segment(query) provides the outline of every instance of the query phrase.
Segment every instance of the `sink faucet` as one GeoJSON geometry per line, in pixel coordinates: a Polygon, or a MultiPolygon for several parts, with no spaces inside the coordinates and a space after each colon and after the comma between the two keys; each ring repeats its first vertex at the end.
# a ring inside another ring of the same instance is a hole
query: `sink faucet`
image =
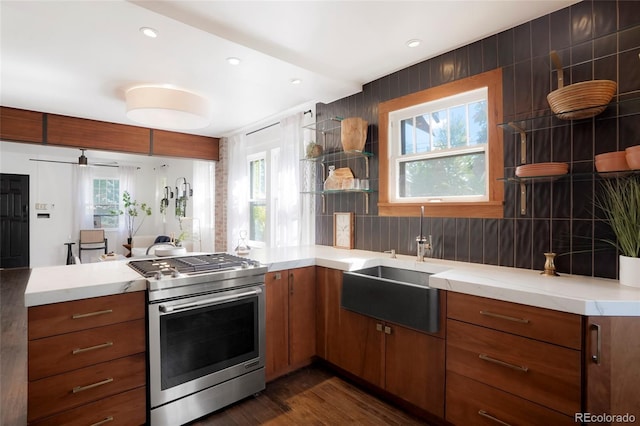
{"type": "Polygon", "coordinates": [[[390,253],[390,257],[393,258],[397,258],[395,249],[391,249],[391,250],[384,251],[384,253],[390,253]]]}
{"type": "Polygon", "coordinates": [[[417,253],[417,262],[424,262],[425,253],[428,251],[430,257],[432,246],[432,237],[430,234],[426,239],[423,235],[416,237],[417,253]]]}

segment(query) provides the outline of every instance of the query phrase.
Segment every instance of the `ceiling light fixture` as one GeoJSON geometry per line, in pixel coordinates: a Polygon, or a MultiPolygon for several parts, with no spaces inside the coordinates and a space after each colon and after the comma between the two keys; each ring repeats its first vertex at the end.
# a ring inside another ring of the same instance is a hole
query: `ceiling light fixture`
{"type": "Polygon", "coordinates": [[[198,129],[208,126],[211,122],[209,101],[201,96],[191,92],[179,89],[161,86],[146,85],[134,87],[126,91],[126,116],[134,121],[149,127],[155,127],[173,129],[198,129]]]}
{"type": "Polygon", "coordinates": [[[298,85],[301,84],[302,80],[298,78],[294,78],[290,80],[290,83],[294,85],[298,85]]]}
{"type": "Polygon", "coordinates": [[[158,31],[152,28],[148,27],[141,27],[139,30],[141,33],[148,37],[152,38],[156,38],[158,35],[158,31]]]}
{"type": "Polygon", "coordinates": [[[89,166],[88,165],[88,160],[86,156],[84,155],[85,149],[81,149],[81,155],[78,159],[78,166],[83,167],[89,166]]]}
{"type": "Polygon", "coordinates": [[[242,62],[241,61],[239,58],[235,57],[230,57],[226,59],[229,64],[232,65],[238,65],[242,62]]]}
{"type": "Polygon", "coordinates": [[[412,48],[418,47],[421,43],[421,40],[417,39],[411,39],[406,42],[406,46],[412,48]]]}

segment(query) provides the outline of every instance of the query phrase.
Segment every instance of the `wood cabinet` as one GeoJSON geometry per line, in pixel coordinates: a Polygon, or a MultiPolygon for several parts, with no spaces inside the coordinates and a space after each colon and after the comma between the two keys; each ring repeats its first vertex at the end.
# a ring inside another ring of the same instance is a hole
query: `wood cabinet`
{"type": "Polygon", "coordinates": [[[536,424],[555,418],[559,414],[564,416],[548,423],[559,424],[573,422],[573,415],[581,410],[582,365],[581,360],[582,316],[451,292],[448,295],[447,324],[447,349],[446,362],[447,378],[446,401],[446,420],[455,424],[466,424],[495,421],[511,424],[536,424]],[[476,389],[477,395],[472,395],[472,389],[476,389]]]}
{"type": "Polygon", "coordinates": [[[584,412],[599,414],[604,413],[622,415],[629,413],[635,415],[636,422],[640,415],[640,367],[640,319],[636,317],[586,317],[584,361],[585,369],[585,407],[584,412]]]}
{"type": "Polygon", "coordinates": [[[28,308],[28,423],[35,425],[74,424],[144,424],[146,420],[146,378],[145,299],[144,292],[131,293],[32,307],[28,308]]]}
{"type": "Polygon", "coordinates": [[[315,267],[308,267],[266,273],[265,279],[266,297],[266,377],[268,381],[301,367],[310,363],[316,354],[316,286],[315,267]]]}
{"type": "Polygon", "coordinates": [[[445,343],[443,339],[421,332],[346,310],[340,307],[340,296],[342,285],[342,272],[320,267],[317,270],[318,298],[318,352],[319,356],[346,371],[398,397],[439,417],[444,417],[445,343]]]}
{"type": "Polygon", "coordinates": [[[27,142],[36,143],[42,143],[43,139],[43,126],[44,114],[39,112],[18,109],[5,107],[0,107],[0,139],[7,141],[27,142]]]}

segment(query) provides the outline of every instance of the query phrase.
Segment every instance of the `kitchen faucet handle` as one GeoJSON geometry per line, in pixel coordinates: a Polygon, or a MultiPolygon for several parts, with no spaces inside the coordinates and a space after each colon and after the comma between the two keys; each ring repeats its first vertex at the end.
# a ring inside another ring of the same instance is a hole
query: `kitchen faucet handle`
{"type": "Polygon", "coordinates": [[[390,257],[393,258],[397,258],[395,249],[391,249],[391,250],[384,251],[384,253],[390,253],[390,257]]]}

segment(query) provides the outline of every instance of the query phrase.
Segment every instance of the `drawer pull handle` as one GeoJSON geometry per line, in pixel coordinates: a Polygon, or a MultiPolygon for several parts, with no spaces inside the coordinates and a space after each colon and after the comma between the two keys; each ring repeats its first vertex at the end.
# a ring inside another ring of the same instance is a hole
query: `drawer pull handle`
{"type": "Polygon", "coordinates": [[[499,419],[491,415],[485,411],[483,410],[479,410],[478,413],[481,416],[489,419],[501,425],[507,426],[511,426],[510,424],[499,419]]]}
{"type": "Polygon", "coordinates": [[[525,318],[521,318],[513,317],[495,313],[488,311],[480,311],[480,314],[491,317],[496,318],[503,319],[511,321],[525,324],[529,323],[529,320],[525,318]]]}
{"type": "Polygon", "coordinates": [[[89,426],[98,426],[103,425],[114,420],[114,418],[113,416],[109,416],[104,419],[98,422],[92,424],[89,426]]]}
{"type": "Polygon", "coordinates": [[[602,348],[601,331],[601,326],[597,324],[591,324],[590,327],[591,331],[595,330],[596,334],[596,354],[591,356],[592,361],[598,365],[602,364],[601,363],[601,352],[602,348]]]}
{"type": "Polygon", "coordinates": [[[479,354],[479,358],[483,360],[497,364],[506,367],[520,371],[524,372],[528,372],[528,367],[524,366],[521,366],[505,362],[491,357],[485,354],[479,354]]]}
{"type": "Polygon", "coordinates": [[[77,386],[72,389],[72,393],[78,393],[84,391],[104,385],[112,382],[115,380],[112,378],[108,378],[106,379],[89,385],[83,386],[77,386]]]}
{"type": "Polygon", "coordinates": [[[74,355],[90,351],[109,347],[113,346],[113,342],[105,342],[105,343],[85,348],[77,348],[72,351],[73,356],[74,355]]]}
{"type": "Polygon", "coordinates": [[[97,311],[88,313],[80,314],[76,314],[72,315],[72,319],[79,319],[89,317],[106,314],[111,313],[114,311],[111,309],[106,309],[108,310],[97,311]]]}

